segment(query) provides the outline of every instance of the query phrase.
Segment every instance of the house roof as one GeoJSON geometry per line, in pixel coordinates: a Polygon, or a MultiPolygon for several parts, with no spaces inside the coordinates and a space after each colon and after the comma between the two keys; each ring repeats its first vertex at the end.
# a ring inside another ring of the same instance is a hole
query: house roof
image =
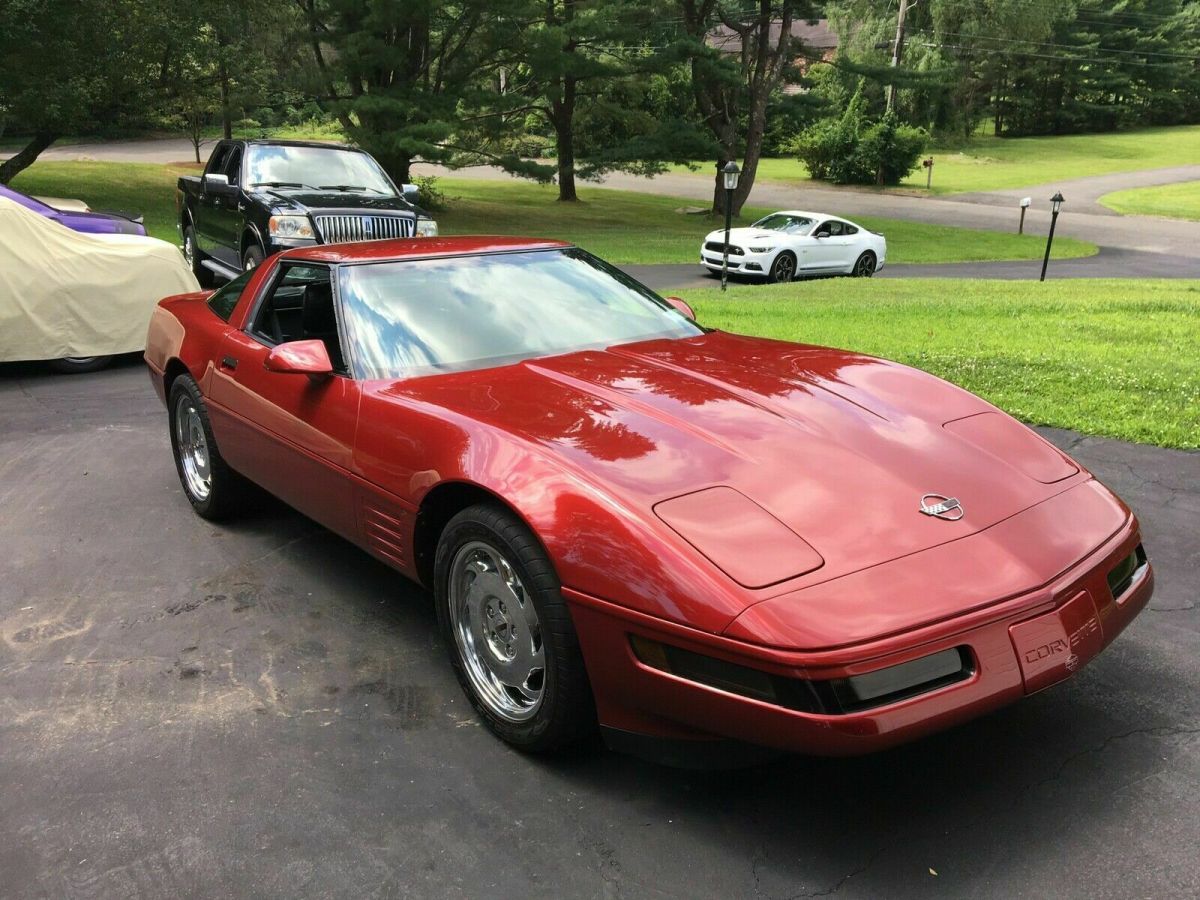
{"type": "MultiPolygon", "coordinates": [[[[838,35],[831,30],[827,19],[801,19],[792,22],[790,32],[793,39],[798,41],[807,49],[821,51],[836,49],[838,45],[838,35]]],[[[742,48],[741,35],[722,24],[716,28],[708,35],[707,41],[710,46],[727,53],[740,53],[742,48]]],[[[778,41],[782,22],[774,22],[770,27],[770,39],[773,44],[778,41]]]]}

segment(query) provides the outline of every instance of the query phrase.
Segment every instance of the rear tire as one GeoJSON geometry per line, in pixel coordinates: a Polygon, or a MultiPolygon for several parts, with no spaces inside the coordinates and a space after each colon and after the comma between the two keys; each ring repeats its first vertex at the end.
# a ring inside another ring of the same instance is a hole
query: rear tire
{"type": "Polygon", "coordinates": [[[250,485],[225,463],[217,447],[204,401],[197,384],[190,375],[180,374],[172,383],[168,399],[169,431],[172,450],[181,484],[192,507],[203,518],[215,521],[226,518],[242,507],[250,485]]]}
{"type": "Polygon", "coordinates": [[[110,365],[115,357],[109,355],[88,357],[71,357],[47,361],[47,365],[51,370],[63,374],[82,374],[97,371],[110,365]]]}
{"type": "Polygon", "coordinates": [[[183,242],[183,254],[201,288],[207,289],[213,286],[213,273],[202,265],[205,256],[198,249],[194,227],[190,222],[184,229],[183,242]]]}
{"type": "Polygon", "coordinates": [[[851,271],[852,277],[863,277],[868,278],[873,276],[876,270],[876,255],[871,251],[866,251],[857,259],[851,271]]]}
{"type": "Polygon", "coordinates": [[[597,723],[594,703],[576,633],[555,570],[533,534],[513,513],[497,504],[483,503],[465,509],[450,520],[440,537],[434,561],[434,586],[439,625],[462,689],[490,731],[523,752],[546,752],[560,750],[583,743],[595,734],[597,723]]]}
{"type": "Polygon", "coordinates": [[[794,280],[797,268],[796,256],[789,251],[784,251],[777,256],[772,264],[768,277],[768,281],[774,283],[786,283],[794,280]]]}

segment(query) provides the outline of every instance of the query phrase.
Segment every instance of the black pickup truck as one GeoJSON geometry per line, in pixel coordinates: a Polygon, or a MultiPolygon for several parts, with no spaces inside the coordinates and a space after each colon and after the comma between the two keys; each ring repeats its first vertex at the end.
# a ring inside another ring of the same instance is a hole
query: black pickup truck
{"type": "Polygon", "coordinates": [[[416,187],[406,184],[401,191],[368,153],[351,147],[309,142],[269,140],[222,140],[216,145],[201,176],[180,177],[177,191],[178,225],[185,255],[202,286],[211,286],[213,274],[229,279],[277,251],[298,246],[405,237],[436,236],[437,224],[416,205],[416,187]]]}

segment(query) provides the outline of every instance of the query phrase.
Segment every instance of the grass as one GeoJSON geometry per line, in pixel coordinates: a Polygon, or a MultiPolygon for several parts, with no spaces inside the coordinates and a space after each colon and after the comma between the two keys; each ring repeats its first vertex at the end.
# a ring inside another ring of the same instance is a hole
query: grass
{"type": "MultiPolygon", "coordinates": [[[[618,264],[692,263],[704,234],[720,225],[709,216],[677,213],[692,201],[596,188],[582,190],[580,204],[558,204],[554,187],[522,182],[445,179],[438,182],[451,201],[447,209],[436,214],[444,233],[524,234],[569,239],[618,264]]],[[[176,243],[175,183],[180,174],[196,174],[195,166],[82,162],[40,162],[18,175],[11,186],[26,193],[82,199],[95,209],[121,210],[144,214],[149,234],[176,243]]],[[[887,234],[890,263],[1040,258],[1045,243],[1038,237],[969,230],[884,219],[863,218],[861,224],[887,234]]],[[[1095,245],[1062,237],[1053,243],[1056,259],[1095,254],[1095,245]]],[[[747,208],[738,224],[747,224],[769,210],[747,208]]]]}
{"type": "Polygon", "coordinates": [[[1120,213],[1140,215],[1149,215],[1192,220],[1200,220],[1200,181],[1199,181],[1113,192],[1100,198],[1100,203],[1120,213]]]}
{"type": "MultiPolygon", "coordinates": [[[[961,147],[932,147],[930,154],[934,159],[931,194],[946,194],[1016,188],[1109,173],[1200,164],[1200,125],[1140,129],[1115,133],[1016,138],[976,137],[961,147]]],[[[757,177],[772,181],[812,184],[803,165],[794,158],[761,159],[757,177]]],[[[901,186],[925,192],[926,170],[918,168],[901,186]]],[[[706,166],[703,177],[710,177],[706,166]]]]}
{"type": "Polygon", "coordinates": [[[1083,280],[1044,283],[970,280],[843,280],[732,288],[725,294],[707,288],[684,293],[704,324],[736,332],[859,350],[919,367],[971,390],[1025,421],[1131,441],[1188,449],[1200,449],[1200,281],[1155,280],[1151,281],[1083,280]]]}

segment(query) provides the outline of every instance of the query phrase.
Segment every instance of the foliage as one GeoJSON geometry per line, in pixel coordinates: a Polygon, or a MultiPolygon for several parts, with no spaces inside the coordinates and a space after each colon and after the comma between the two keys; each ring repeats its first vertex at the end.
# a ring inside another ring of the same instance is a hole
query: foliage
{"type": "Polygon", "coordinates": [[[732,331],[858,350],[920,367],[977,393],[1028,423],[1052,425],[1125,440],[1191,449],[1200,448],[1200,370],[1195,363],[1195,347],[1200,345],[1200,281],[1142,280],[1132,292],[1129,280],[995,281],[923,279],[877,280],[840,279],[807,283],[682,292],[704,325],[732,331]]]}
{"type": "Polygon", "coordinates": [[[801,134],[794,143],[794,150],[813,178],[841,184],[897,184],[915,168],[926,142],[926,134],[922,131],[899,123],[894,113],[886,113],[879,121],[870,122],[865,113],[866,101],[860,90],[854,95],[842,116],[822,120],[801,134]]]}
{"type": "Polygon", "coordinates": [[[449,200],[440,185],[440,179],[436,176],[427,176],[415,175],[412,182],[416,185],[418,190],[417,204],[426,211],[433,212],[443,211],[449,206],[449,200]]]}

